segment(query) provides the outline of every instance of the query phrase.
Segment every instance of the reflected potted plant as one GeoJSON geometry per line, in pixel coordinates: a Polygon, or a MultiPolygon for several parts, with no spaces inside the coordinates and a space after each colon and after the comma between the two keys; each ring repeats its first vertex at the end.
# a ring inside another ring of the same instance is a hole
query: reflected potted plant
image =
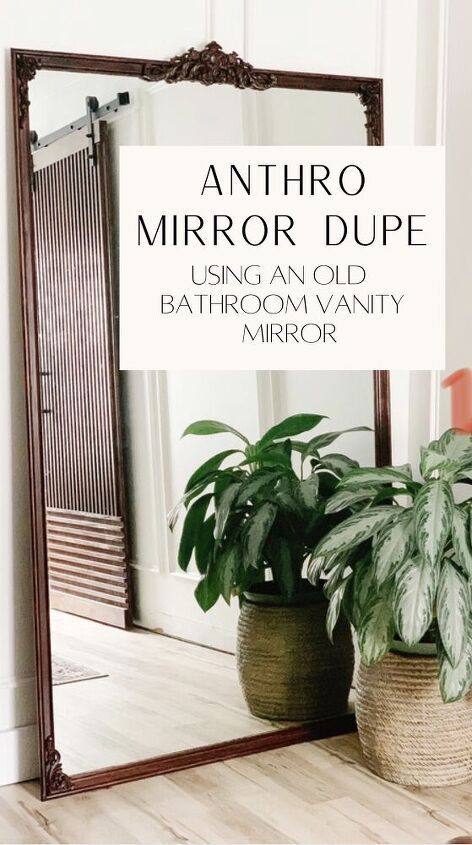
{"type": "Polygon", "coordinates": [[[421,481],[413,480],[410,466],[377,468],[354,468],[345,473],[325,509],[329,514],[342,514],[344,519],[319,541],[308,577],[314,585],[321,583],[330,602],[327,633],[331,634],[341,613],[357,631],[361,662],[358,675],[356,712],[360,739],[365,757],[372,770],[386,779],[405,784],[433,786],[458,783],[472,778],[472,591],[471,497],[455,503],[454,485],[472,480],[472,435],[450,430],[421,450],[421,481]]]}
{"type": "MultiPolygon", "coordinates": [[[[254,715],[271,719],[302,721],[345,712],[353,673],[353,648],[349,624],[345,620],[339,627],[334,645],[329,644],[325,629],[328,602],[320,588],[311,586],[304,575],[305,566],[322,537],[340,521],[340,515],[326,512],[326,505],[344,474],[359,464],[344,455],[332,453],[321,455],[343,432],[320,433],[303,442],[297,437],[313,430],[325,417],[315,414],[297,414],[272,427],[254,444],[231,426],[213,420],[201,420],[189,426],[183,434],[202,436],[230,433],[239,441],[236,448],[218,452],[195,471],[187,483],[182,500],[169,516],[169,526],[173,529],[182,506],[186,511],[178,552],[179,566],[186,571],[193,556],[201,577],[194,593],[199,604],[206,613],[221,596],[228,604],[235,595],[240,601],[237,644],[237,658],[240,681],[249,709],[254,715]]],[[[363,426],[349,431],[369,431],[363,426]]]]}

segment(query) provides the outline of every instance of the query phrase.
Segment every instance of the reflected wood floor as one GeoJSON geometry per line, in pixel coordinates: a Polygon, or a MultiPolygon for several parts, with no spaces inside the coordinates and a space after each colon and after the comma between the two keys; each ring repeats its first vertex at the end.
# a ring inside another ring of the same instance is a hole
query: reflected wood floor
{"type": "Polygon", "coordinates": [[[121,630],[55,611],[51,615],[53,654],[109,676],[54,686],[54,707],[56,731],[56,746],[61,753],[64,769],[69,775],[265,732],[277,728],[277,724],[251,716],[244,701],[239,684],[234,655],[173,639],[141,629],[121,630]]]}
{"type": "Polygon", "coordinates": [[[364,767],[356,734],[272,751],[85,794],[43,803],[38,802],[36,783],[0,788],[0,843],[78,843],[102,845],[129,843],[423,843],[443,843],[472,829],[472,784],[442,789],[409,789],[389,784],[377,778],[364,767]]]}

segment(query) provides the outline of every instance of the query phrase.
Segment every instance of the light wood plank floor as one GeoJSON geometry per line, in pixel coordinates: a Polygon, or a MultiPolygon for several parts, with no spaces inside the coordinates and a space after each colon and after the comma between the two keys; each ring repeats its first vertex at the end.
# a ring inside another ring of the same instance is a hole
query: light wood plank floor
{"type": "Polygon", "coordinates": [[[234,655],[183,642],[141,629],[121,630],[55,611],[51,616],[53,654],[105,674],[107,677],[54,686],[54,700],[56,747],[60,750],[65,772],[72,774],[125,763],[277,729],[278,725],[252,716],[247,709],[239,684],[234,655]]]}
{"type": "Polygon", "coordinates": [[[0,843],[78,843],[104,845],[127,843],[423,843],[443,843],[472,829],[472,784],[442,789],[407,789],[381,781],[364,768],[356,735],[351,735],[259,754],[95,792],[44,803],[38,802],[36,783],[0,788],[0,843]]]}

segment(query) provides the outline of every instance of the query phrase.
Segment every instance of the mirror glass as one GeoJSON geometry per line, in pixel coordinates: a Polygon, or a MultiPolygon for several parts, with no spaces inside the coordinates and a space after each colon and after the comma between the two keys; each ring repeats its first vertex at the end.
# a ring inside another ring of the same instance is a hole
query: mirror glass
{"type": "MultiPolygon", "coordinates": [[[[362,426],[374,427],[372,373],[307,371],[191,372],[191,349],[188,371],[113,372],[113,337],[117,322],[119,147],[123,145],[288,144],[292,145],[366,144],[365,114],[354,94],[283,89],[255,92],[214,85],[151,83],[127,77],[40,71],[30,85],[30,127],[34,131],[35,211],[42,388],[43,442],[47,514],[56,747],[60,750],[64,771],[70,775],[280,729],[300,720],[253,715],[243,694],[235,657],[239,603],[236,597],[228,605],[221,599],[205,613],[193,595],[200,577],[193,556],[185,572],[177,563],[182,517],[171,534],[166,516],[181,498],[190,475],[210,456],[242,445],[231,433],[180,438],[188,425],[197,420],[222,420],[255,443],[265,430],[292,414],[311,413],[329,417],[304,436],[362,426]],[[90,143],[90,126],[59,133],[86,114],[86,97],[96,98],[101,120],[94,121],[95,153],[90,143]],[[118,94],[129,93],[129,103],[117,106],[118,94]]],[[[345,454],[365,465],[374,465],[373,432],[347,433],[326,451],[345,454]]]]}

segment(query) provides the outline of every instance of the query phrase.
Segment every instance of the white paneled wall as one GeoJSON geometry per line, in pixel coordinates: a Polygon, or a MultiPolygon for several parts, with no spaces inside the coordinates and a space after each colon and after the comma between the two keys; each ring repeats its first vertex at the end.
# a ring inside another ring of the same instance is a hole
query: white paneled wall
{"type": "MultiPolygon", "coordinates": [[[[227,49],[235,49],[257,65],[328,72],[385,76],[387,143],[412,143],[419,137],[432,144],[431,126],[435,119],[438,96],[424,80],[436,80],[441,38],[424,37],[440,20],[442,0],[294,0],[288,5],[285,0],[175,0],[171,3],[160,0],[115,0],[114,4],[85,0],[45,0],[39,5],[27,0],[11,0],[2,6],[2,43],[5,53],[10,46],[154,58],[171,56],[192,45],[199,45],[214,37],[227,49]],[[433,44],[428,52],[421,48],[422,43],[433,44]]],[[[2,557],[0,607],[0,783],[32,776],[36,771],[32,688],[33,662],[27,471],[22,384],[22,350],[19,296],[13,150],[8,59],[1,65],[2,87],[7,93],[5,108],[0,112],[1,132],[7,141],[0,168],[1,277],[7,281],[0,291],[0,379],[3,405],[0,417],[0,537],[2,557]]],[[[457,87],[450,114],[452,131],[460,134],[461,109],[469,105],[465,89],[471,73],[470,51],[464,41],[470,0],[451,0],[453,16],[450,50],[454,55],[454,83],[457,87]]],[[[418,398],[413,376],[394,374],[395,401],[402,414],[394,418],[396,454],[400,460],[408,455],[413,430],[418,423],[409,400],[418,398]]],[[[269,417],[275,400],[270,381],[259,381],[258,406],[269,417]]],[[[456,146],[456,169],[459,182],[462,156],[468,161],[467,132],[463,131],[463,146],[456,146]]],[[[450,267],[458,303],[462,274],[459,258],[450,267]]],[[[465,213],[465,193],[456,208],[457,216],[465,213]]],[[[454,239],[458,254],[464,244],[454,239]]],[[[429,382],[425,391],[430,402],[429,382]]]]}
{"type": "MultiPolygon", "coordinates": [[[[259,0],[246,3],[247,15],[245,29],[246,55],[259,66],[325,72],[341,74],[373,76],[377,75],[377,68],[382,6],[377,0],[364,0],[360,3],[349,0],[337,0],[333,3],[322,0],[299,0],[288,9],[286,4],[276,3],[271,0],[259,0]]],[[[215,5],[222,7],[226,5],[225,0],[219,0],[215,5]]]]}
{"type": "MultiPolygon", "coordinates": [[[[373,427],[374,418],[372,373],[363,371],[319,372],[301,371],[279,371],[273,375],[275,379],[276,415],[280,418],[293,413],[301,413],[308,409],[328,415],[330,419],[321,426],[328,430],[336,431],[363,425],[373,427]]],[[[356,432],[340,437],[328,451],[342,452],[351,456],[367,467],[375,462],[373,437],[370,433],[356,432]]]]}

